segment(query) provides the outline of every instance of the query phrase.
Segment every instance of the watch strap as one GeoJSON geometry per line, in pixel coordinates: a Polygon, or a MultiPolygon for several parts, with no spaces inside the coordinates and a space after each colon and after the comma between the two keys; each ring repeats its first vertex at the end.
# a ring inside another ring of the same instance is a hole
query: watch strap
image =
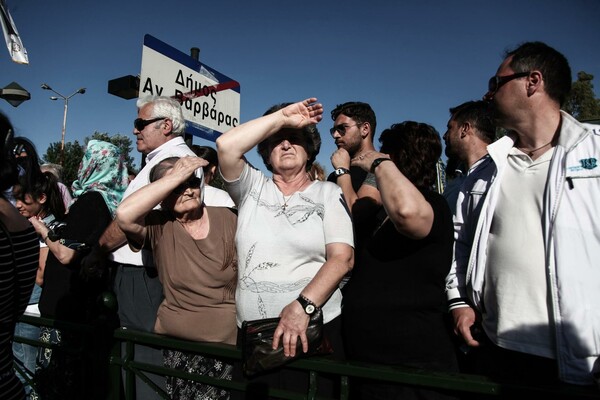
{"type": "Polygon", "coordinates": [[[375,174],[375,170],[379,164],[380,164],[385,161],[392,161],[390,158],[382,157],[378,158],[376,158],[372,163],[370,168],[370,172],[375,174]]]}
{"type": "Polygon", "coordinates": [[[306,314],[311,315],[316,311],[318,307],[310,300],[301,294],[300,294],[297,299],[306,314]]]}
{"type": "Polygon", "coordinates": [[[350,170],[346,168],[342,167],[341,167],[334,169],[334,174],[337,178],[338,177],[345,174],[350,174],[350,170]]]}

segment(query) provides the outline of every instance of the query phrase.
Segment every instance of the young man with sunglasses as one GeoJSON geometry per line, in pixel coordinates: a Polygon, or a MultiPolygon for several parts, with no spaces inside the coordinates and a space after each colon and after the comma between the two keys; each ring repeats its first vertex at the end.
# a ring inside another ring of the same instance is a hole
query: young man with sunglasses
{"type": "MultiPolygon", "coordinates": [[[[382,203],[374,175],[356,166],[351,166],[351,160],[375,151],[373,142],[376,126],[376,116],[369,104],[362,102],[347,102],[336,106],[331,112],[331,117],[334,122],[330,132],[338,149],[331,155],[331,160],[334,171],[328,176],[327,180],[338,184],[342,190],[346,201],[352,213],[356,244],[359,246],[363,235],[368,235],[367,223],[382,203]]],[[[340,285],[342,288],[347,282],[350,276],[346,276],[340,285]]]]}
{"type": "Polygon", "coordinates": [[[337,106],[330,114],[335,125],[329,130],[338,148],[331,156],[331,160],[334,171],[329,175],[328,180],[337,184],[341,187],[347,202],[352,211],[355,220],[360,213],[362,208],[381,204],[381,199],[373,174],[369,174],[361,168],[351,166],[351,159],[359,158],[375,150],[373,142],[376,126],[376,116],[369,104],[361,102],[347,102],[337,106]]]}
{"type": "Polygon", "coordinates": [[[497,124],[512,132],[487,147],[495,166],[487,178],[490,185],[482,205],[469,260],[457,265],[457,279],[453,288],[466,304],[452,310],[456,332],[471,346],[478,349],[474,354],[480,363],[481,373],[512,379],[522,379],[532,383],[564,382],[582,385],[598,383],[600,375],[600,307],[600,268],[600,224],[598,220],[598,199],[600,195],[600,126],[581,123],[560,109],[571,88],[571,71],[565,56],[541,42],[528,42],[507,53],[495,76],[490,79],[488,91],[484,98],[492,104],[497,124]],[[482,330],[474,325],[480,321],[482,330]],[[482,334],[474,338],[477,330],[482,334]]]}
{"type": "MultiPolygon", "coordinates": [[[[149,332],[153,332],[158,308],[163,298],[163,289],[152,260],[151,252],[144,250],[135,253],[128,247],[125,235],[114,221],[104,233],[92,253],[82,261],[83,274],[87,272],[91,275],[102,272],[101,260],[107,256],[112,260],[111,265],[115,272],[114,285],[113,289],[117,298],[120,323],[122,327],[149,332]]],[[[138,116],[135,120],[133,133],[136,137],[137,150],[145,156],[146,163],[129,185],[123,197],[123,200],[139,189],[149,184],[149,174],[153,167],[166,158],[177,157],[195,156],[182,137],[185,130],[185,123],[180,104],[175,100],[168,97],[159,97],[152,96],[137,99],[138,116]]],[[[135,360],[161,366],[163,361],[162,351],[136,344],[135,353],[135,360]]],[[[136,377],[136,398],[141,399],[156,399],[161,398],[147,385],[136,377]]],[[[149,374],[152,380],[165,389],[165,378],[149,374]]],[[[199,179],[203,178],[199,169],[199,179]]]]}

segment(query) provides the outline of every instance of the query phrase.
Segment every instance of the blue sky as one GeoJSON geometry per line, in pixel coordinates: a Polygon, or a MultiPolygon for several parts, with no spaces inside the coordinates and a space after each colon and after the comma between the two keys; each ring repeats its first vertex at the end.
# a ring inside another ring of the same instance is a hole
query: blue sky
{"type": "MultiPolygon", "coordinates": [[[[257,1],[166,1],[5,0],[29,55],[29,66],[12,63],[5,47],[0,48],[0,88],[15,81],[31,93],[31,99],[16,108],[0,99],[0,110],[9,116],[15,126],[17,135],[30,138],[43,156],[50,142],[60,142],[64,102],[48,100],[51,93],[40,88],[43,82],[66,96],[85,86],[87,94],[74,96],[69,102],[66,141],[80,140],[96,131],[132,135],[132,120],[136,117],[135,100],[124,100],[107,93],[107,81],[123,75],[139,75],[144,34],[149,34],[185,53],[193,47],[201,48],[200,61],[241,83],[241,122],[260,115],[273,104],[315,96],[325,105],[325,119],[318,125],[324,143],[317,159],[331,172],[329,158],[335,147],[328,131],[332,124],[329,114],[336,104],[356,100],[370,103],[378,116],[376,140],[382,130],[393,123],[411,119],[432,124],[442,135],[445,130],[449,108],[468,100],[480,99],[502,59],[502,52],[524,41],[541,40],[561,51],[570,61],[574,80],[578,71],[583,70],[595,76],[596,94],[600,93],[600,0],[525,0],[491,1],[479,0],[337,1],[323,0],[319,2],[257,1]]],[[[254,149],[249,156],[251,162],[264,169],[254,149]]],[[[195,137],[194,144],[207,144],[204,140],[195,137]]],[[[134,148],[138,168],[141,159],[134,148]]]]}

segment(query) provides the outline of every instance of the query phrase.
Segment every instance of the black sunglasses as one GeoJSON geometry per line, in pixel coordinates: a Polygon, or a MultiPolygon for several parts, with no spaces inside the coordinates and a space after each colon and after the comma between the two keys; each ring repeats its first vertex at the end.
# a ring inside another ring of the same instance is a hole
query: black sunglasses
{"type": "Polygon", "coordinates": [[[193,176],[185,182],[176,187],[173,191],[173,193],[180,194],[184,192],[189,188],[195,189],[196,188],[200,188],[201,183],[201,179],[195,176],[193,176]]]}
{"type": "Polygon", "coordinates": [[[521,72],[510,75],[504,76],[494,76],[489,79],[488,86],[488,91],[491,95],[497,92],[501,86],[512,80],[523,77],[527,76],[532,72],[521,72]]]}
{"type": "Polygon", "coordinates": [[[13,152],[15,156],[20,156],[24,151],[26,154],[25,146],[22,144],[17,144],[14,148],[13,152]]]}
{"type": "Polygon", "coordinates": [[[356,123],[358,124],[351,125],[347,125],[343,124],[337,125],[331,128],[330,129],[330,134],[333,135],[334,135],[336,131],[340,133],[341,136],[344,136],[346,134],[346,130],[349,128],[356,126],[362,125],[362,123],[356,123]]]}
{"type": "Polygon", "coordinates": [[[136,130],[140,131],[144,130],[146,126],[157,121],[166,119],[166,117],[158,117],[153,119],[145,120],[141,118],[138,118],[134,120],[134,126],[136,130]]]}

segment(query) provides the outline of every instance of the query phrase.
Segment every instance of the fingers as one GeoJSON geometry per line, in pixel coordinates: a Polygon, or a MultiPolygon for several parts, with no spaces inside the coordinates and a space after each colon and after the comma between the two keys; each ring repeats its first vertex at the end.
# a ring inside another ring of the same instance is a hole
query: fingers
{"type": "Polygon", "coordinates": [[[476,347],[480,345],[479,341],[474,338],[472,332],[476,320],[475,313],[473,309],[469,307],[464,307],[460,308],[452,309],[452,313],[454,321],[454,331],[457,335],[461,336],[467,345],[472,347],[476,347]]]}
{"type": "Polygon", "coordinates": [[[309,107],[309,106],[317,101],[317,98],[313,97],[311,98],[306,99],[302,102],[305,106],[309,107]]]}
{"type": "Polygon", "coordinates": [[[274,336],[273,345],[273,349],[278,349],[280,338],[281,340],[283,349],[285,357],[295,357],[298,344],[298,337],[302,345],[302,350],[304,353],[308,352],[308,340],[305,334],[301,335],[300,336],[288,333],[284,333],[283,335],[278,336],[274,336]]]}
{"type": "Polygon", "coordinates": [[[308,340],[306,336],[306,330],[308,326],[309,318],[304,311],[298,302],[294,300],[283,309],[280,315],[280,320],[274,334],[272,349],[278,349],[280,342],[283,349],[284,355],[288,357],[292,357],[296,355],[297,351],[298,340],[299,336],[303,352],[308,352],[308,340]]]}
{"type": "Polygon", "coordinates": [[[303,333],[300,337],[302,345],[302,349],[304,353],[307,353],[308,351],[308,341],[307,337],[305,333],[303,333]]]}
{"type": "Polygon", "coordinates": [[[178,161],[179,164],[183,166],[191,167],[195,167],[195,169],[208,165],[208,161],[202,158],[194,156],[188,156],[184,157],[181,157],[178,161]]]}
{"type": "Polygon", "coordinates": [[[338,168],[342,167],[345,168],[349,168],[350,166],[350,157],[348,153],[345,149],[341,148],[340,148],[335,151],[332,154],[330,158],[331,163],[334,168],[338,168]]]}
{"type": "Polygon", "coordinates": [[[198,169],[203,167],[209,164],[205,159],[199,157],[193,156],[187,156],[185,157],[181,157],[173,167],[173,171],[176,172],[178,171],[182,175],[188,176],[198,169]]]}
{"type": "Polygon", "coordinates": [[[323,105],[320,103],[316,103],[317,99],[313,97],[305,100],[301,104],[306,107],[308,111],[311,118],[316,118],[320,120],[322,117],[323,109],[323,105]]]}
{"type": "Polygon", "coordinates": [[[281,327],[281,325],[279,325],[276,329],[274,333],[272,347],[273,350],[277,349],[279,347],[279,343],[281,338],[283,334],[283,330],[281,327]]]}
{"type": "Polygon", "coordinates": [[[289,335],[284,335],[285,340],[284,341],[284,354],[288,357],[294,357],[296,352],[296,348],[297,336],[295,335],[287,334],[289,335]]]}
{"type": "Polygon", "coordinates": [[[478,341],[473,338],[470,327],[468,327],[464,325],[463,325],[458,328],[460,329],[459,330],[460,334],[467,345],[471,347],[477,347],[481,344],[478,341]]]}
{"type": "Polygon", "coordinates": [[[284,332],[284,330],[280,323],[276,329],[273,337],[273,341],[272,345],[273,351],[279,347],[280,341],[284,351],[284,355],[288,357],[293,357],[295,354],[297,338],[297,335],[294,335],[289,332],[284,332]]]}

